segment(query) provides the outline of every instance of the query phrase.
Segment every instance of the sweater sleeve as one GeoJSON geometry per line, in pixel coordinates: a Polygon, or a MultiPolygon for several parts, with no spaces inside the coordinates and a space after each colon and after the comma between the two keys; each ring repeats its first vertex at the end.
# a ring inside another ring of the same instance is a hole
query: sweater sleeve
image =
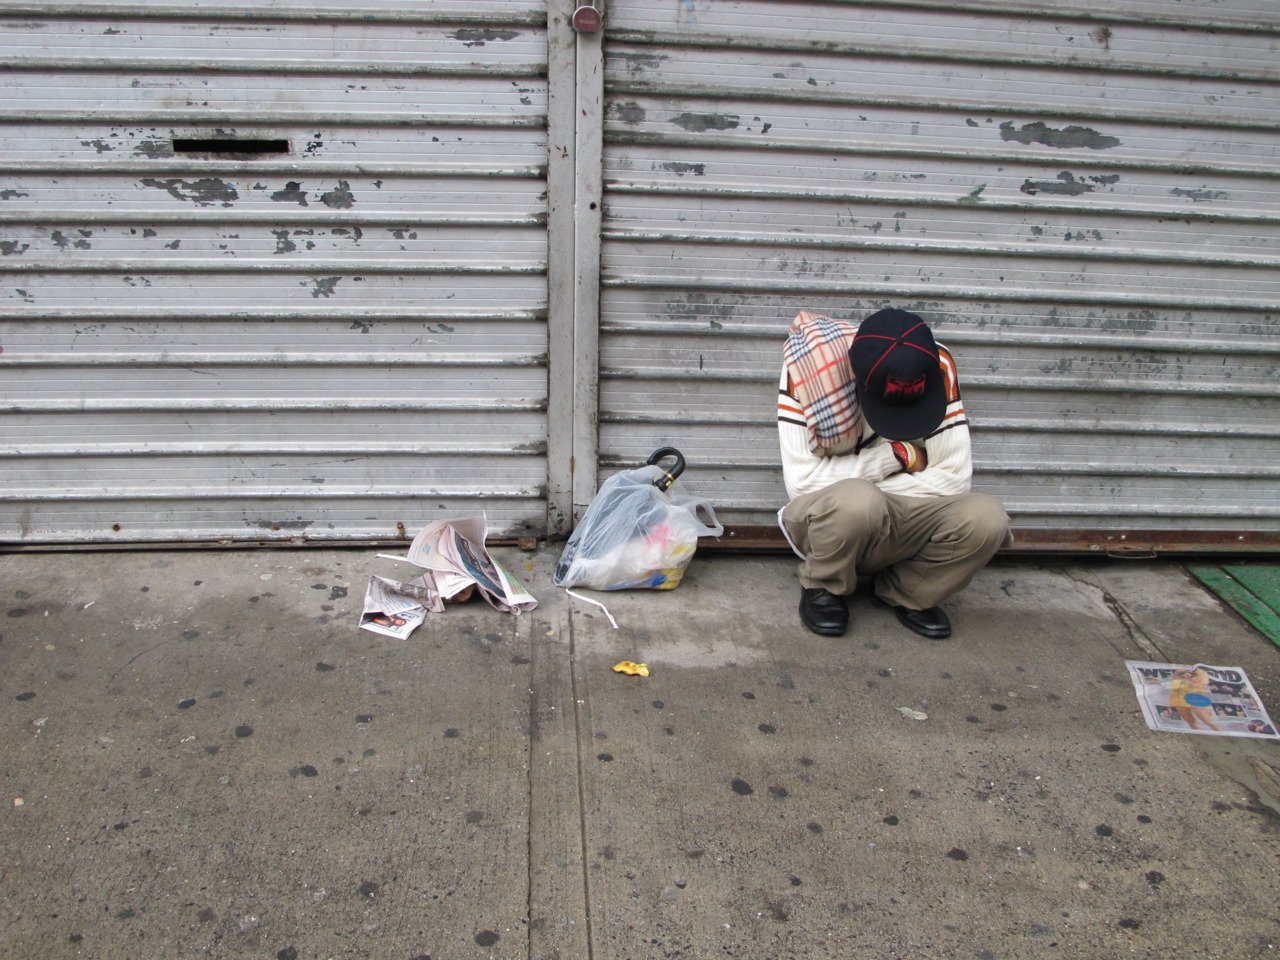
{"type": "Polygon", "coordinates": [[[883,492],[914,496],[927,497],[946,496],[968,492],[971,486],[972,468],[970,435],[962,407],[958,402],[948,406],[948,418],[940,429],[922,442],[927,456],[927,465],[924,470],[914,474],[900,473],[886,478],[877,484],[883,492]]]}

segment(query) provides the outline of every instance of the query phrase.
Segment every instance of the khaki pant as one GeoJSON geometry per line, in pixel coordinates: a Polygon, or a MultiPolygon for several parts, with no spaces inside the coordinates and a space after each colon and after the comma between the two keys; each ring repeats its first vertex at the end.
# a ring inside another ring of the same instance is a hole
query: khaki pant
{"type": "Polygon", "coordinates": [[[865,480],[847,479],[793,500],[782,511],[782,522],[793,544],[804,555],[797,572],[802,587],[822,587],[839,596],[853,593],[860,575],[875,576],[874,593],[887,603],[916,610],[932,607],[963,589],[999,548],[1012,544],[1008,517],[1000,501],[987,495],[970,493],[944,497],[924,498],[887,494],[865,480]]]}

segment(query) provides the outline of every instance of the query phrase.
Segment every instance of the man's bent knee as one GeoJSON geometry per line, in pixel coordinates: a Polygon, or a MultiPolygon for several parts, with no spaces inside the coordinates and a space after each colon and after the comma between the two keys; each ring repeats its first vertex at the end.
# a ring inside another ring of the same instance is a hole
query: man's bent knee
{"type": "Polygon", "coordinates": [[[883,538],[887,533],[890,522],[888,498],[876,487],[865,480],[847,479],[835,483],[814,495],[811,500],[802,505],[811,556],[828,557],[853,551],[859,554],[867,541],[883,538]]]}
{"type": "Polygon", "coordinates": [[[956,517],[956,528],[963,538],[985,542],[1006,543],[1010,537],[1010,520],[1001,501],[994,497],[984,494],[968,494],[959,501],[956,517]]]}
{"type": "Polygon", "coordinates": [[[810,511],[813,516],[821,512],[825,519],[846,529],[855,530],[879,529],[885,525],[889,512],[889,501],[885,494],[871,482],[859,479],[847,479],[836,482],[820,492],[824,495],[820,510],[810,511]]]}

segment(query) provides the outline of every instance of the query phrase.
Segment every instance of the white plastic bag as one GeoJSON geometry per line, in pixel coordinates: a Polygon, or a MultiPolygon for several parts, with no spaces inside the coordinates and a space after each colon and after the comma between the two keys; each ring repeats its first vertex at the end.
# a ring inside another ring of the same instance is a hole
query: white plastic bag
{"type": "Polygon", "coordinates": [[[632,588],[672,589],[679,585],[700,536],[719,536],[724,532],[708,502],[690,496],[676,478],[684,467],[683,457],[672,448],[663,448],[652,454],[647,465],[609,477],[602,485],[577,528],[566,543],[554,574],[555,585],[567,587],[581,586],[599,590],[616,590],[632,588]],[[667,472],[656,462],[674,454],[677,466],[667,472]],[[708,525],[698,517],[699,507],[705,510],[711,521],[708,525]]]}

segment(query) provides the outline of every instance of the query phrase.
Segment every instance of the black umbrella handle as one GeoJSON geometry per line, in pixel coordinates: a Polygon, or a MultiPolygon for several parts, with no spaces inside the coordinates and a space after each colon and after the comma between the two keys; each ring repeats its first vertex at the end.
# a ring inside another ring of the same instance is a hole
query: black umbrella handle
{"type": "Polygon", "coordinates": [[[683,455],[676,449],[672,447],[663,447],[654,451],[646,461],[646,465],[656,465],[662,460],[668,457],[674,457],[676,461],[675,465],[653,481],[654,485],[661,491],[667,491],[684,470],[686,465],[683,455]]]}

